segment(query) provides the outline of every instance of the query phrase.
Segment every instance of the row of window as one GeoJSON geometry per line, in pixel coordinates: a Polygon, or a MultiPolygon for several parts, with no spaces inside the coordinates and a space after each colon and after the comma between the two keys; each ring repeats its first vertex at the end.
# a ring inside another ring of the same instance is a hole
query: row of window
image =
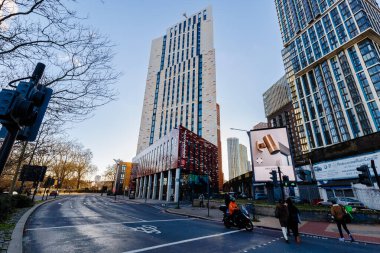
{"type": "Polygon", "coordinates": [[[279,18],[282,35],[284,43],[288,42],[310,23],[324,13],[328,8],[334,4],[338,0],[316,0],[310,1],[298,0],[292,1],[280,0],[276,0],[277,13],[279,18]]]}
{"type": "Polygon", "coordinates": [[[177,36],[177,32],[179,36],[182,33],[186,33],[184,32],[189,31],[194,28],[195,25],[201,23],[202,18],[203,16],[203,20],[207,20],[207,11],[206,9],[187,19],[171,28],[170,27],[169,35],[170,33],[170,38],[177,36]]]}
{"type": "Polygon", "coordinates": [[[307,29],[303,34],[296,38],[295,42],[297,50],[292,51],[292,54],[288,57],[295,57],[292,61],[292,66],[295,72],[297,72],[306,67],[354,37],[368,28],[371,24],[362,6],[355,5],[354,2],[350,2],[351,10],[345,1],[342,2],[319,20],[312,26],[307,29]]]}
{"type": "Polygon", "coordinates": [[[179,60],[175,65],[174,61],[169,68],[169,66],[165,69],[165,79],[169,78],[178,74],[178,75],[182,73],[183,72],[189,71],[194,68],[195,70],[197,57],[191,57],[191,59],[183,59],[187,61],[183,62],[179,62],[179,60]]]}
{"type": "Polygon", "coordinates": [[[302,119],[298,116],[297,124],[300,128],[301,136],[308,139],[310,149],[349,140],[349,139],[372,133],[373,131],[370,121],[373,123],[377,131],[380,130],[380,113],[377,102],[373,99],[379,97],[380,85],[380,66],[378,49],[372,41],[367,39],[357,45],[339,53],[328,61],[324,61],[306,74],[296,79],[295,84],[296,95],[298,98],[294,105],[295,109],[299,108],[302,115],[302,119]],[[377,93],[374,97],[373,90],[377,93]],[[365,65],[361,64],[361,58],[365,65]],[[362,98],[361,93],[363,94],[364,100],[362,98]],[[359,82],[355,81],[356,77],[359,82]],[[352,134],[351,138],[350,129],[352,134]]]}

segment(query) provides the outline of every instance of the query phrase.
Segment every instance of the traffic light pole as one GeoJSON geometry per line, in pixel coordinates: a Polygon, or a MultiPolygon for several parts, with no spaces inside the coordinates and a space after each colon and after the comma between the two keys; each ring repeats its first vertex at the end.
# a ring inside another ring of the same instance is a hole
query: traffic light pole
{"type": "Polygon", "coordinates": [[[377,184],[377,185],[380,190],[380,179],[378,175],[377,170],[375,166],[374,160],[371,160],[371,166],[374,172],[375,177],[377,184]]]}
{"type": "Polygon", "coordinates": [[[5,138],[2,146],[0,149],[0,176],[2,173],[4,168],[15,141],[19,130],[16,128],[9,128],[7,132],[8,132],[5,138]]]}
{"type": "Polygon", "coordinates": [[[283,184],[282,179],[280,167],[278,165],[278,170],[280,185],[282,197],[283,200],[285,200],[285,196],[283,184]]]}

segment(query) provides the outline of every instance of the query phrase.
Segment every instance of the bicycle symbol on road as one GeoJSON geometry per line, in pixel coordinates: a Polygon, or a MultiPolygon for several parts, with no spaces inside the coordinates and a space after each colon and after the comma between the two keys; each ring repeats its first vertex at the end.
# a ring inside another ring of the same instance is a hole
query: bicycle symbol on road
{"type": "Polygon", "coordinates": [[[158,230],[156,226],[148,225],[142,225],[141,227],[137,227],[135,228],[129,227],[130,230],[139,232],[143,232],[148,234],[152,234],[152,233],[156,234],[160,234],[162,232],[158,230]]]}

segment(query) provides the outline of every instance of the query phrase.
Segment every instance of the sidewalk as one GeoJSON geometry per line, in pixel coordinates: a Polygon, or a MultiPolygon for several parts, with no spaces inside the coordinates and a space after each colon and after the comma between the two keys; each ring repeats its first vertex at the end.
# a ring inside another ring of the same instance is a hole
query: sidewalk
{"type": "MultiPolygon", "coordinates": [[[[212,209],[193,207],[189,204],[185,205],[181,204],[179,209],[177,209],[177,203],[156,200],[134,199],[133,201],[149,204],[160,208],[164,208],[166,212],[171,213],[204,219],[207,219],[222,222],[223,214],[219,209],[212,209]]],[[[339,234],[338,229],[335,223],[303,221],[299,228],[300,234],[320,236],[331,238],[339,238],[339,234]]],[[[363,224],[348,224],[347,226],[354,237],[356,241],[370,243],[380,244],[380,224],[373,225],[363,224]]],[[[280,229],[279,221],[275,217],[265,216],[258,216],[258,222],[254,222],[254,226],[272,229],[280,229]]],[[[347,240],[348,236],[344,234],[347,240]]]]}

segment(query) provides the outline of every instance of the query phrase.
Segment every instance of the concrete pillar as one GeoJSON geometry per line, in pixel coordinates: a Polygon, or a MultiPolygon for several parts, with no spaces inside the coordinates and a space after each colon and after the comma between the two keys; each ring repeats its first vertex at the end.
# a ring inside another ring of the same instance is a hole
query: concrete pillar
{"type": "Polygon", "coordinates": [[[140,177],[140,187],[139,194],[139,198],[142,198],[143,194],[144,179],[143,177],[140,177]]]}
{"type": "Polygon", "coordinates": [[[136,184],[135,195],[137,199],[139,195],[139,178],[136,178],[136,184]]]}
{"type": "Polygon", "coordinates": [[[172,182],[172,171],[170,170],[168,170],[167,188],[166,201],[170,201],[171,192],[172,182]]]}
{"type": "Polygon", "coordinates": [[[157,198],[156,194],[157,196],[157,173],[154,174],[153,183],[153,190],[152,199],[156,199],[157,198]]]}
{"type": "Polygon", "coordinates": [[[147,178],[148,177],[144,176],[143,187],[143,193],[142,198],[146,198],[146,190],[147,182],[147,178]]]}
{"type": "Polygon", "coordinates": [[[179,197],[180,183],[180,168],[178,168],[176,169],[175,182],[175,188],[174,201],[177,202],[179,201],[179,197]]]}
{"type": "Polygon", "coordinates": [[[160,177],[159,192],[159,198],[157,199],[162,200],[163,196],[163,188],[164,176],[164,172],[162,172],[160,173],[160,177]]]}
{"type": "Polygon", "coordinates": [[[151,197],[152,187],[151,189],[152,185],[152,175],[149,175],[148,178],[147,193],[147,199],[150,199],[151,197]]]}

